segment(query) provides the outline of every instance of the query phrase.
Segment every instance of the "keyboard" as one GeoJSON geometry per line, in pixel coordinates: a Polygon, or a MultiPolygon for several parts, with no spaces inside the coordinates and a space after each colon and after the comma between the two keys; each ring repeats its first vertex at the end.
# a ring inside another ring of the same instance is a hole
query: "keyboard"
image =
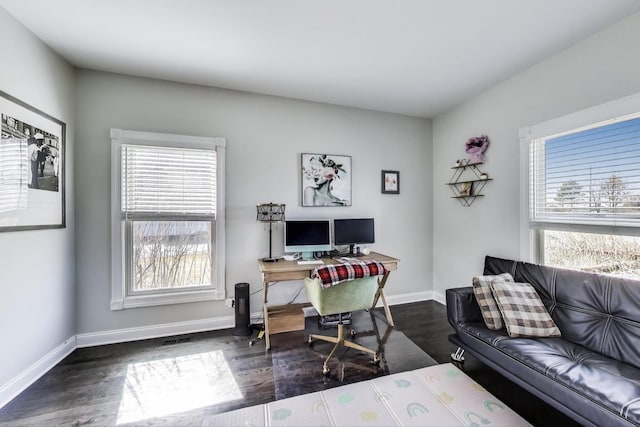
{"type": "Polygon", "coordinates": [[[298,260],[297,263],[299,265],[321,265],[325,263],[321,260],[298,260]]]}

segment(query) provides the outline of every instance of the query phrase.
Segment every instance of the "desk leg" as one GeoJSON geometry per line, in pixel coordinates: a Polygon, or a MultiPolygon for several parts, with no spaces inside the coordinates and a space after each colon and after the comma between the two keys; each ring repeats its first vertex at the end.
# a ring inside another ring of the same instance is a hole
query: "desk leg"
{"type": "Polygon", "coordinates": [[[268,288],[269,284],[267,281],[263,281],[263,318],[265,337],[265,346],[266,350],[270,350],[271,346],[270,345],[269,322],[268,308],[267,304],[268,300],[268,288]]]}
{"type": "Polygon", "coordinates": [[[263,309],[264,328],[265,334],[265,346],[266,350],[270,350],[270,339],[269,328],[268,313],[268,309],[266,304],[265,302],[263,309]]]}
{"type": "Polygon", "coordinates": [[[391,326],[394,326],[392,315],[387,303],[386,300],[383,289],[389,276],[389,271],[383,275],[383,277],[378,280],[378,290],[374,299],[373,307],[374,309],[378,301],[381,297],[383,305],[388,324],[391,326]]]}

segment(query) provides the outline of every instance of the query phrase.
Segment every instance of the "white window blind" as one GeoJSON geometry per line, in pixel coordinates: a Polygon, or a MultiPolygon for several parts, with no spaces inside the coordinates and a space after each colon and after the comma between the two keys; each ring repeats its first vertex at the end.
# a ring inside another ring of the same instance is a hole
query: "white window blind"
{"type": "Polygon", "coordinates": [[[215,150],[194,149],[122,144],[122,157],[121,209],[124,218],[132,219],[160,215],[183,215],[216,219],[216,154],[215,150]]]}
{"type": "Polygon", "coordinates": [[[535,228],[542,228],[555,223],[629,227],[640,227],[640,117],[636,116],[613,120],[590,127],[531,141],[530,148],[530,225],[535,228]]]}

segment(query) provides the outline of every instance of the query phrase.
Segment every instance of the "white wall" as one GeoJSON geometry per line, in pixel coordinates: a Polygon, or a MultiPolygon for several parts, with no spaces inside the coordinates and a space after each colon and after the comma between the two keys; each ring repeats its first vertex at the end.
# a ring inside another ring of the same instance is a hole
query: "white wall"
{"type": "Polygon", "coordinates": [[[518,260],[520,252],[519,221],[520,178],[518,129],[635,93],[640,91],[640,57],[636,43],[640,38],[640,14],[636,14],[531,68],[515,77],[498,85],[481,95],[434,119],[433,125],[434,269],[433,282],[436,295],[442,295],[447,288],[470,285],[472,276],[481,273],[485,254],[518,260]],[[469,208],[461,207],[443,184],[448,181],[451,174],[450,166],[456,159],[465,157],[464,144],[467,138],[487,133],[491,140],[484,168],[494,180],[488,183],[484,191],[485,197],[479,199],[469,208]]]}
{"type": "MultiPolygon", "coordinates": [[[[77,73],[76,101],[77,113],[76,181],[77,189],[77,239],[78,333],[99,334],[108,331],[234,315],[221,301],[195,303],[116,311],[110,311],[109,244],[109,128],[221,137],[227,138],[227,190],[226,211],[227,233],[227,292],[232,296],[234,283],[249,282],[251,292],[260,290],[261,282],[256,260],[268,254],[268,230],[256,221],[256,203],[271,202],[286,203],[287,218],[313,218],[373,216],[376,220],[376,244],[371,248],[401,258],[399,270],[391,275],[387,287],[389,295],[431,292],[431,252],[431,124],[429,120],[260,95],[83,70],[77,73]],[[353,178],[353,206],[338,208],[300,208],[299,162],[301,152],[322,152],[352,156],[353,178]],[[381,169],[400,170],[401,195],[383,195],[380,191],[381,169]]],[[[297,286],[282,282],[270,291],[270,303],[286,302],[298,290],[297,286]]],[[[281,225],[274,233],[274,253],[282,253],[282,229],[281,225]]],[[[261,293],[251,298],[251,312],[261,310],[261,293]]]]}
{"type": "Polygon", "coordinates": [[[30,105],[51,115],[67,124],[66,229],[26,231],[0,233],[0,336],[2,340],[0,351],[0,408],[4,398],[23,386],[20,375],[29,368],[38,369],[36,365],[48,356],[57,357],[56,350],[64,342],[75,335],[74,240],[74,217],[73,212],[74,188],[72,179],[74,111],[73,103],[74,75],[72,67],[62,60],[4,10],[0,7],[0,38],[3,42],[0,72],[0,89],[30,105]]]}

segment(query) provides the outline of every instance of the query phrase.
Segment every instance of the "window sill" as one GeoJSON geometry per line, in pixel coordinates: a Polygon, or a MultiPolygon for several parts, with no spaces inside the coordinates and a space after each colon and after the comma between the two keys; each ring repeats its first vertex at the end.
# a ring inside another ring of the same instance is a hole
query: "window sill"
{"type": "Polygon", "coordinates": [[[115,299],[111,301],[111,310],[114,311],[126,309],[148,307],[164,305],[199,302],[217,300],[222,300],[225,296],[224,292],[213,290],[205,290],[201,291],[195,291],[148,295],[128,296],[122,299],[115,299]]]}

